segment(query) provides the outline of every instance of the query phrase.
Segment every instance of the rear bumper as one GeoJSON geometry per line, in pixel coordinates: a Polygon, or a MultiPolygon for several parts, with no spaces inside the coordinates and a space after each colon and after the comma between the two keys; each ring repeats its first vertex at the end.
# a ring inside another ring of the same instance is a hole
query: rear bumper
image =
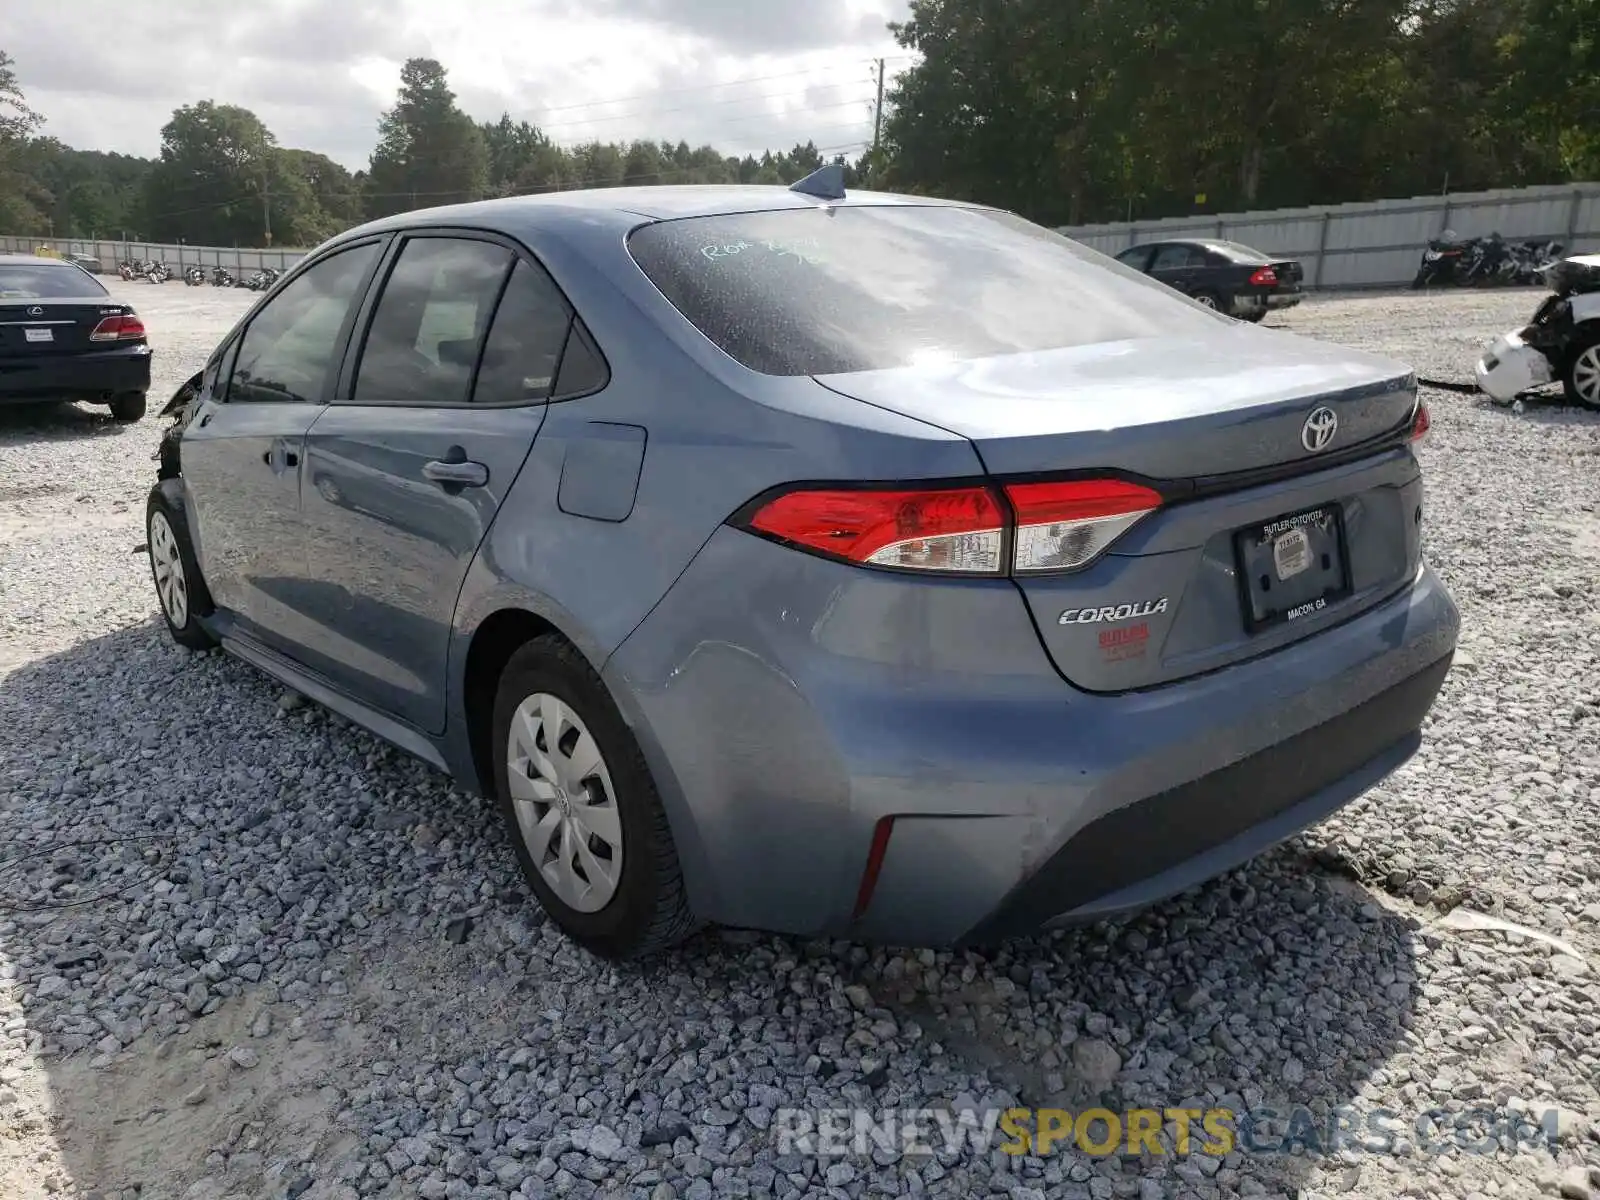
{"type": "Polygon", "coordinates": [[[1146,906],[1230,870],[1337,810],[1406,761],[1420,745],[1419,729],[1451,665],[1448,656],[1348,712],[1210,774],[1109,813],[1079,830],[1029,878],[1020,884],[974,932],[971,940],[982,941],[1036,928],[1081,923],[1146,906]]]}
{"type": "Polygon", "coordinates": [[[1149,691],[1091,696],[1061,682],[1010,583],[914,580],[833,564],[724,528],[603,671],[639,738],[671,819],[693,907],[705,919],[806,935],[828,933],[901,944],[949,944],[1142,906],[1231,868],[1353,799],[1410,755],[1454,648],[1460,618],[1440,582],[1426,569],[1396,596],[1343,623],[1257,659],[1149,691]],[[875,832],[887,818],[889,840],[869,903],[859,908],[861,884],[875,832]]]}
{"type": "Polygon", "coordinates": [[[0,403],[55,399],[98,398],[121,392],[146,392],[150,385],[152,355],[147,345],[95,351],[70,356],[46,357],[37,362],[18,359],[0,360],[0,403]]]}
{"type": "Polygon", "coordinates": [[[1300,290],[1292,292],[1247,292],[1236,294],[1233,303],[1234,314],[1239,315],[1267,310],[1275,311],[1292,307],[1299,304],[1305,296],[1300,290]]]}

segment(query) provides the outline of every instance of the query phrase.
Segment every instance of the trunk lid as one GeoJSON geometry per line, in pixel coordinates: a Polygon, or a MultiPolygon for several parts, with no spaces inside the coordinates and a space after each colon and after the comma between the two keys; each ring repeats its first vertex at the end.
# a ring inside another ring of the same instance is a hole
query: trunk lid
{"type": "Polygon", "coordinates": [[[1421,479],[1408,444],[1391,439],[1410,422],[1415,402],[1415,381],[1408,367],[1377,357],[1241,325],[1204,338],[1126,341],[936,366],[819,377],[831,389],[970,438],[990,473],[1005,479],[1071,472],[1136,476],[1156,483],[1169,500],[1081,571],[1016,576],[1045,648],[1064,678],[1088,691],[1122,691],[1165,684],[1272,651],[1378,602],[1414,578],[1420,559],[1421,479]],[[1307,431],[1310,416],[1326,408],[1337,423],[1326,441],[1307,431]]]}
{"type": "Polygon", "coordinates": [[[105,317],[126,314],[127,306],[89,300],[15,299],[0,299],[0,357],[21,358],[79,353],[108,348],[106,344],[91,342],[89,336],[105,317]]]}
{"type": "Polygon", "coordinates": [[[953,363],[815,377],[832,390],[967,437],[975,444],[989,472],[1000,476],[1074,470],[1110,470],[1170,481],[1231,474],[1311,460],[1388,433],[1407,420],[1415,400],[1415,377],[1405,365],[1365,353],[1246,325],[1225,325],[1202,337],[1127,340],[953,363]],[[1330,443],[1313,453],[1302,441],[1303,427],[1314,408],[1333,408],[1338,424],[1330,443]]]}

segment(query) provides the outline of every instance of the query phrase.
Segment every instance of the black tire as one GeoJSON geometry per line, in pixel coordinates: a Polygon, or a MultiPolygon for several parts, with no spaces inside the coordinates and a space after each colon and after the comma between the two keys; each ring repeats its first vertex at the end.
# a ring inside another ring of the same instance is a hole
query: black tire
{"type": "Polygon", "coordinates": [[[1252,323],[1261,323],[1268,313],[1267,309],[1263,308],[1258,310],[1252,310],[1242,314],[1242,319],[1252,323]]]}
{"type": "Polygon", "coordinates": [[[652,777],[640,749],[604,685],[580,653],[561,637],[547,634],[528,642],[512,655],[501,674],[493,711],[494,781],[502,816],[523,874],[544,909],[567,936],[595,954],[611,960],[633,959],[667,948],[693,933],[698,924],[690,911],[671,832],[652,777]],[[622,838],[622,865],[614,895],[597,911],[581,912],[558,897],[538,870],[523,836],[509,785],[508,755],[512,722],[522,701],[541,692],[558,698],[579,717],[594,740],[610,777],[622,838]]]}
{"type": "Polygon", "coordinates": [[[109,402],[111,414],[118,423],[135,423],[145,415],[147,407],[147,398],[145,392],[125,392],[114,395],[109,402]]]}
{"type": "Polygon", "coordinates": [[[159,485],[149,496],[146,515],[147,553],[162,615],[173,640],[187,649],[202,651],[216,647],[219,643],[199,622],[214,611],[214,605],[201,575],[187,527],[186,514],[181,504],[171,500],[159,485]],[[165,523],[176,549],[178,566],[182,568],[182,582],[185,598],[181,623],[175,620],[164,592],[158,559],[158,520],[165,523]]]}
{"type": "Polygon", "coordinates": [[[1209,290],[1201,290],[1192,294],[1192,299],[1204,306],[1220,312],[1224,311],[1223,302],[1219,295],[1209,290]]]}
{"type": "Polygon", "coordinates": [[[1578,374],[1581,359],[1586,367],[1585,379],[1590,378],[1586,370],[1592,369],[1595,359],[1600,359],[1600,329],[1590,329],[1580,332],[1569,346],[1561,376],[1566,399],[1569,403],[1600,411],[1600,394],[1591,389],[1587,394],[1581,389],[1578,374]]]}

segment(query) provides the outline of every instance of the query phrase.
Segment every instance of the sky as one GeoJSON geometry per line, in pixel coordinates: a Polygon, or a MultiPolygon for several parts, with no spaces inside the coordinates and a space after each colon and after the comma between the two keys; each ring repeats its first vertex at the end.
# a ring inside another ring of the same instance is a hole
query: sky
{"type": "Polygon", "coordinates": [[[6,10],[0,48],[10,54],[28,104],[47,118],[42,132],[74,147],[155,156],[162,128],[176,107],[205,98],[254,110],[284,146],[318,151],[353,169],[366,167],[381,112],[392,105],[403,59],[420,55],[442,61],[461,107],[478,120],[528,119],[562,144],[652,138],[712,145],[735,155],[807,141],[854,156],[871,137],[875,58],[886,58],[890,77],[911,61],[885,26],[906,16],[909,0],[329,0],[126,0],[108,10],[103,0],[1,0],[6,10]]]}

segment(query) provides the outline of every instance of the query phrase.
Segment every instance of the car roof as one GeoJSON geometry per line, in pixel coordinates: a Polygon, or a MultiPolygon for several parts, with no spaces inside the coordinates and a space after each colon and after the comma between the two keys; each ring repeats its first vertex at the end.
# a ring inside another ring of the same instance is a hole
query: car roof
{"type": "Polygon", "coordinates": [[[70,265],[65,258],[59,258],[52,256],[18,253],[2,253],[0,257],[0,265],[21,265],[26,264],[33,265],[55,263],[70,265]]]}
{"type": "Polygon", "coordinates": [[[351,230],[345,236],[355,236],[397,228],[454,224],[503,229],[509,233],[530,224],[558,232],[562,226],[592,225],[597,217],[611,217],[617,224],[632,226],[647,221],[819,207],[826,202],[835,207],[904,205],[908,206],[977,207],[950,200],[852,190],[843,201],[828,202],[775,185],[684,185],[586,189],[517,196],[411,211],[379,219],[351,230]]]}

